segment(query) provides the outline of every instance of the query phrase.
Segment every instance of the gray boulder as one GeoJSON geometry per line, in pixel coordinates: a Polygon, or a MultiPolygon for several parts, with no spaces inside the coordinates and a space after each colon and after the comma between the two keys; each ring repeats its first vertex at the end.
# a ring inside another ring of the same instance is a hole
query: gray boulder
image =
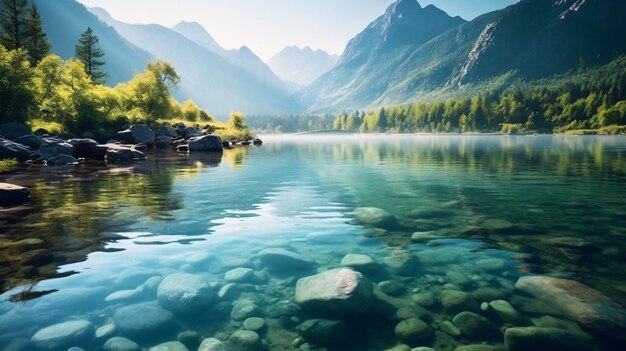
{"type": "Polygon", "coordinates": [[[178,135],[176,131],[177,130],[172,127],[167,125],[161,125],[157,130],[156,135],[159,136],[164,136],[172,138],[176,138],[178,135]]]}
{"type": "Polygon", "coordinates": [[[78,160],[72,156],[70,155],[62,154],[53,157],[47,160],[47,166],[51,166],[75,165],[78,164],[78,160]]]}
{"type": "Polygon", "coordinates": [[[453,318],[453,324],[467,337],[475,339],[489,339],[499,337],[501,336],[499,329],[486,318],[472,312],[465,311],[458,314],[453,318]]]}
{"type": "Polygon", "coordinates": [[[32,152],[30,148],[24,145],[0,137],[0,159],[17,159],[21,161],[25,161],[31,158],[32,152]]]}
{"type": "Polygon", "coordinates": [[[260,336],[256,332],[252,331],[245,330],[237,331],[230,336],[228,342],[231,350],[236,351],[254,351],[262,349],[262,345],[260,336]]]}
{"type": "Polygon", "coordinates": [[[397,225],[397,219],[387,211],[379,208],[371,207],[361,207],[355,209],[355,215],[357,222],[366,226],[371,226],[373,227],[386,229],[391,228],[397,225]]]}
{"type": "Polygon", "coordinates": [[[131,126],[129,129],[133,138],[133,143],[138,144],[142,143],[148,145],[154,144],[155,138],[155,133],[145,124],[136,124],[131,126]]]}
{"type": "Polygon", "coordinates": [[[295,300],[302,308],[312,313],[329,316],[359,315],[365,313],[373,301],[373,288],[371,282],[360,273],[347,268],[340,268],[331,270],[312,276],[303,278],[298,281],[296,285],[295,300]]]}
{"type": "Polygon", "coordinates": [[[173,319],[173,314],[169,311],[165,310],[154,303],[141,303],[120,308],[114,312],[114,320],[116,325],[123,334],[134,335],[149,335],[153,333],[158,333],[168,328],[173,319]]]}
{"type": "Polygon", "coordinates": [[[519,279],[515,285],[517,289],[533,296],[580,324],[586,330],[594,334],[615,340],[626,341],[626,337],[623,332],[626,328],[626,312],[619,304],[597,291],[581,283],[575,281],[543,276],[527,276],[519,279]]]}
{"type": "Polygon", "coordinates": [[[160,135],[155,138],[155,142],[154,143],[157,148],[164,148],[169,147],[172,142],[172,138],[168,136],[160,135]]]}
{"type": "Polygon", "coordinates": [[[161,306],[176,313],[182,313],[184,314],[197,312],[199,309],[203,309],[207,307],[212,303],[214,296],[214,291],[205,279],[199,276],[185,273],[177,273],[165,277],[157,289],[157,299],[161,306]]]}
{"type": "Polygon", "coordinates": [[[14,139],[13,141],[20,144],[27,146],[31,149],[36,150],[40,147],[43,140],[43,138],[39,136],[37,136],[33,134],[27,134],[14,139]]]}
{"type": "Polygon", "coordinates": [[[247,300],[242,300],[235,303],[231,311],[230,317],[234,320],[238,321],[246,319],[260,314],[261,310],[258,305],[251,301],[247,300]]]}
{"type": "Polygon", "coordinates": [[[471,295],[465,292],[460,291],[456,290],[446,289],[441,292],[441,303],[444,308],[449,314],[453,314],[458,313],[464,311],[478,311],[479,309],[478,305],[471,295]]]}
{"type": "Polygon", "coordinates": [[[433,329],[427,324],[421,320],[416,318],[412,318],[405,320],[401,321],[395,328],[395,334],[401,339],[407,341],[419,341],[425,339],[429,337],[433,334],[433,329]]]}
{"type": "Polygon", "coordinates": [[[98,160],[102,160],[105,158],[107,150],[107,146],[103,145],[99,145],[95,140],[86,138],[81,139],[71,139],[67,142],[73,146],[74,146],[75,151],[74,155],[79,158],[85,158],[98,160]]]}
{"type": "Polygon", "coordinates": [[[214,338],[208,338],[203,340],[199,347],[197,351],[227,351],[227,349],[223,343],[219,340],[214,338]]]}
{"type": "Polygon", "coordinates": [[[52,350],[64,348],[68,348],[72,346],[80,345],[92,339],[94,335],[94,327],[89,321],[83,320],[78,320],[74,321],[70,321],[57,324],[44,328],[36,332],[31,338],[31,342],[38,348],[52,350]]]}
{"type": "Polygon", "coordinates": [[[517,311],[508,301],[502,300],[497,300],[489,302],[489,306],[500,319],[504,322],[519,326],[525,326],[531,324],[530,320],[517,311]]]}
{"type": "Polygon", "coordinates": [[[171,342],[166,342],[152,347],[147,351],[189,351],[189,350],[185,345],[178,341],[169,341],[171,342]]]}
{"type": "Polygon", "coordinates": [[[56,156],[61,155],[73,155],[74,151],[74,147],[61,138],[55,137],[51,137],[47,138],[44,138],[37,152],[43,160],[48,160],[56,156]]]}
{"type": "Polygon", "coordinates": [[[107,144],[107,149],[106,153],[105,158],[108,162],[122,162],[120,163],[138,161],[146,159],[146,155],[140,151],[137,150],[131,147],[122,146],[114,144],[107,144]]]}
{"type": "Polygon", "coordinates": [[[339,321],[322,319],[312,319],[304,322],[296,327],[296,331],[307,341],[315,344],[324,345],[340,343],[348,340],[350,336],[348,327],[343,321],[339,321]]]}
{"type": "Polygon", "coordinates": [[[6,183],[0,183],[0,206],[16,205],[28,202],[30,199],[30,192],[27,188],[12,184],[6,183]]]}
{"type": "Polygon", "coordinates": [[[197,137],[202,135],[203,134],[196,129],[197,128],[189,127],[184,127],[178,130],[179,135],[186,139],[190,139],[194,137],[197,137]]]}
{"type": "Polygon", "coordinates": [[[32,131],[30,127],[24,124],[15,122],[4,123],[4,124],[0,125],[0,134],[9,139],[15,139],[25,135],[32,134],[32,131]]]}
{"type": "Polygon", "coordinates": [[[261,251],[258,255],[259,260],[261,265],[270,271],[292,271],[309,270],[315,267],[315,262],[312,260],[300,254],[296,253],[280,248],[269,248],[261,251]]]}
{"type": "Polygon", "coordinates": [[[231,282],[241,283],[252,282],[254,281],[256,277],[253,270],[249,268],[243,268],[239,267],[241,268],[236,268],[226,272],[224,277],[226,281],[231,282]]]}
{"type": "Polygon", "coordinates": [[[222,141],[220,137],[216,135],[206,135],[202,136],[193,137],[189,139],[189,151],[195,151],[218,152],[223,152],[223,146],[222,141]]]}
{"type": "Polygon", "coordinates": [[[557,350],[580,351],[592,351],[597,349],[591,345],[590,339],[582,335],[561,329],[551,328],[527,327],[515,327],[506,330],[504,339],[506,347],[510,351],[525,351],[529,350],[536,351],[552,351],[557,350]]]}
{"type": "Polygon", "coordinates": [[[133,341],[127,338],[123,337],[112,337],[106,341],[103,347],[103,351],[142,351],[139,345],[133,341]]]}

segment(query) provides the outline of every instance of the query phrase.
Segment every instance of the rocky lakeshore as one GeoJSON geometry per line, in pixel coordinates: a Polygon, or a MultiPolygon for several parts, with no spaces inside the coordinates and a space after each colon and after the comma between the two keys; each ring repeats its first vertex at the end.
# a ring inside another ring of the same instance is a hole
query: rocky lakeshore
{"type": "MultiPolygon", "coordinates": [[[[105,162],[109,164],[125,164],[145,160],[149,149],[165,149],[170,148],[183,153],[206,152],[220,153],[226,148],[238,146],[261,145],[262,141],[257,138],[249,140],[223,140],[208,129],[201,130],[178,123],[173,126],[163,125],[154,131],[144,124],[136,124],[111,136],[97,136],[92,133],[87,132],[80,136],[70,133],[62,133],[54,136],[44,130],[32,131],[29,126],[18,123],[7,123],[0,126],[0,160],[12,159],[29,164],[37,164],[45,166],[71,166],[87,162],[105,162]]],[[[28,189],[19,189],[13,184],[0,185],[0,206],[8,206],[26,202],[29,200],[28,189]]]]}

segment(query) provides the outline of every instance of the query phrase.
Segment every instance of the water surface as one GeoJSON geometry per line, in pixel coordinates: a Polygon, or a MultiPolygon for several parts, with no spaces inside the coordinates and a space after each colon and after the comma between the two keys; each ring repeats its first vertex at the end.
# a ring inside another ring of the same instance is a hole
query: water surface
{"type": "MultiPolygon", "coordinates": [[[[156,304],[156,287],[161,277],[183,272],[207,279],[215,292],[226,284],[224,273],[242,267],[254,269],[254,279],[239,284],[237,297],[214,298],[210,305],[193,316],[175,314],[173,324],[165,331],[136,335],[119,329],[99,338],[91,335],[73,342],[87,350],[99,350],[110,336],[125,336],[146,348],[179,338],[193,350],[198,346],[180,336],[180,332],[227,340],[244,322],[231,314],[234,305],[251,304],[257,308],[250,316],[265,318],[268,327],[259,332],[266,350],[384,350],[402,344],[454,351],[457,346],[482,343],[504,347],[502,334],[482,337],[457,336],[442,324],[460,312],[442,307],[441,294],[448,289],[463,292],[477,304],[504,299],[520,310],[530,325],[557,327],[588,337],[598,349],[616,349],[615,342],[590,332],[560,313],[534,311],[520,302],[531,298],[513,287],[520,276],[539,274],[581,282],[622,305],[626,298],[626,188],[626,143],[623,137],[499,136],[301,136],[266,136],[264,146],[226,150],[223,157],[206,154],[188,156],[171,153],[153,155],[145,162],[127,166],[85,165],[75,169],[28,167],[17,173],[0,175],[0,180],[27,186],[34,192],[31,205],[0,211],[0,258],[3,295],[0,304],[0,346],[12,351],[36,349],[28,340],[40,329],[69,320],[86,320],[96,328],[115,323],[115,313],[122,308],[140,303],[156,304]],[[377,267],[361,270],[374,283],[376,299],[390,308],[374,308],[367,318],[346,317],[345,321],[354,337],[339,343],[299,340],[298,324],[316,317],[299,309],[293,302],[296,279],[340,267],[343,256],[356,253],[372,257],[377,267]],[[266,248],[284,248],[315,261],[313,271],[271,272],[259,262],[258,254],[266,248]],[[402,340],[393,329],[406,318],[420,318],[432,328],[433,335],[417,340],[402,340]],[[367,207],[383,209],[396,219],[395,225],[361,225],[355,218],[355,209],[367,207]],[[408,266],[399,270],[395,262],[408,260],[408,266]],[[114,292],[137,291],[119,299],[114,292]]],[[[477,307],[475,311],[502,330],[513,325],[477,307]]]]}

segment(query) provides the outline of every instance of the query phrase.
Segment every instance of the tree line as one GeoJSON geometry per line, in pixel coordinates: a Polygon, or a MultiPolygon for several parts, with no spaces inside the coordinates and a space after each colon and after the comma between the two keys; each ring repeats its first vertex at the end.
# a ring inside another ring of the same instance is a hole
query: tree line
{"type": "Polygon", "coordinates": [[[249,124],[256,129],[277,132],[293,132],[319,130],[370,133],[405,133],[428,132],[463,133],[473,132],[540,133],[566,132],[576,130],[625,131],[615,126],[626,126],[626,56],[617,59],[605,66],[574,72],[548,80],[528,82],[515,82],[510,88],[502,89],[486,83],[482,91],[472,95],[382,108],[367,112],[363,111],[344,112],[338,115],[260,116],[254,116],[249,119],[249,124]]]}
{"type": "Polygon", "coordinates": [[[76,45],[74,59],[64,60],[58,56],[49,54],[51,46],[42,27],[40,14],[35,4],[29,5],[27,0],[1,0],[0,5],[0,121],[28,122],[35,125],[57,125],[64,130],[75,131],[112,131],[134,122],[153,122],[160,119],[184,119],[190,121],[212,121],[211,116],[190,100],[181,104],[172,97],[170,89],[178,86],[180,79],[174,67],[169,62],[157,61],[148,63],[145,72],[136,75],[129,81],[110,88],[104,84],[106,74],[103,70],[105,53],[100,47],[98,37],[91,28],[87,28],[76,45]]]}

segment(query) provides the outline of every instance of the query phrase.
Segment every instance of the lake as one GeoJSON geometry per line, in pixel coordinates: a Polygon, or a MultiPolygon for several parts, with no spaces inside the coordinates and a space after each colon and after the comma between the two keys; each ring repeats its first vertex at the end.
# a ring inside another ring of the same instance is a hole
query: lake
{"type": "Polygon", "coordinates": [[[0,252],[2,295],[0,299],[0,350],[144,350],[196,350],[205,337],[201,350],[222,350],[221,343],[233,350],[405,350],[424,346],[437,350],[618,350],[625,341],[626,263],[626,139],[621,137],[398,135],[299,135],[262,137],[264,146],[226,150],[223,155],[160,153],[141,163],[111,167],[94,163],[73,168],[26,167],[14,174],[0,174],[0,181],[30,187],[32,204],[0,211],[0,252]]]}

